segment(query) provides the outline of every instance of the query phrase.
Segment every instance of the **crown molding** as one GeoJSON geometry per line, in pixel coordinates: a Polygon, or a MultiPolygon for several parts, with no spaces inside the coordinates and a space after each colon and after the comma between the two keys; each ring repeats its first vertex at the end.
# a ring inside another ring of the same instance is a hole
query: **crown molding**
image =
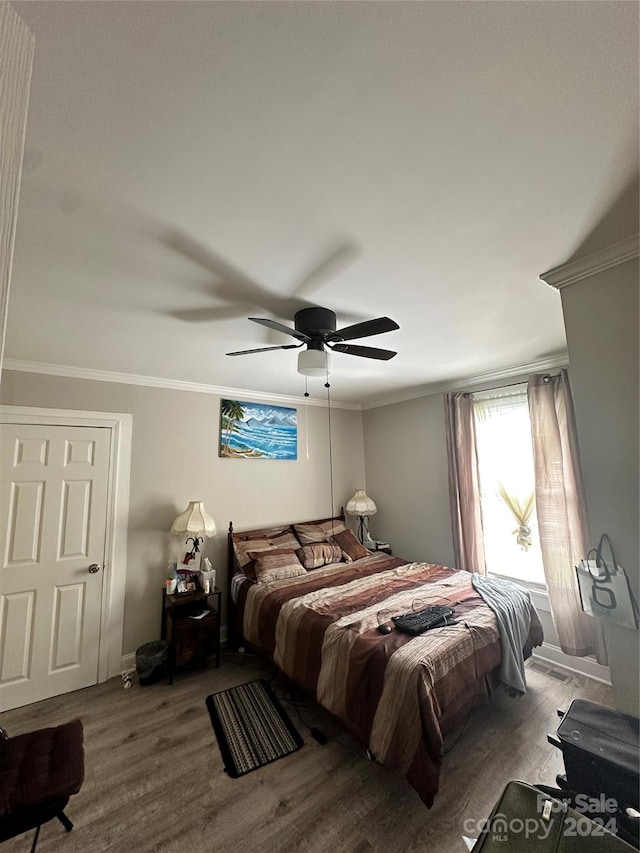
{"type": "Polygon", "coordinates": [[[640,244],[639,235],[634,234],[602,250],[567,262],[540,274],[539,278],[549,285],[559,290],[593,275],[638,257],[640,253],[640,244]]]}
{"type": "MultiPolygon", "coordinates": [[[[327,400],[280,394],[245,389],[211,385],[181,380],[177,380],[70,366],[5,358],[2,371],[8,370],[78,379],[115,383],[215,395],[230,399],[247,399],[251,401],[266,402],[273,405],[298,405],[327,407],[327,400]]],[[[360,404],[337,401],[331,398],[331,408],[361,411],[360,404]]]]}
{"type": "MultiPolygon", "coordinates": [[[[2,370],[9,370],[79,379],[108,382],[171,390],[210,394],[232,399],[245,399],[285,405],[327,406],[326,400],[259,392],[253,390],[210,385],[180,380],[174,380],[130,374],[6,358],[2,370]]],[[[362,403],[348,403],[331,400],[332,408],[358,411],[376,408],[443,393],[493,387],[507,381],[525,380],[532,373],[546,372],[569,364],[568,354],[564,352],[550,357],[489,372],[474,375],[461,379],[429,384],[392,392],[362,403]]]]}
{"type": "Polygon", "coordinates": [[[543,373],[555,369],[568,366],[569,362],[568,353],[564,352],[550,357],[506,368],[467,377],[463,379],[447,381],[417,387],[382,396],[373,400],[362,402],[362,409],[366,410],[443,393],[459,391],[482,390],[498,386],[508,380],[513,381],[525,381],[531,373],[543,373]]]}

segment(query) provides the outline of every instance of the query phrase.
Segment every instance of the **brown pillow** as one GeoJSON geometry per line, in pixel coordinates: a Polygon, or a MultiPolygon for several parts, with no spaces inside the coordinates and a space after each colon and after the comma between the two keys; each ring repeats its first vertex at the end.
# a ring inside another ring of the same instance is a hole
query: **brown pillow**
{"type": "Polygon", "coordinates": [[[267,551],[285,548],[296,550],[300,544],[292,532],[288,530],[280,534],[266,538],[241,540],[237,538],[234,542],[234,549],[239,565],[246,571],[246,566],[250,561],[249,552],[267,551]]]}
{"type": "Polygon", "coordinates": [[[319,523],[301,523],[292,525],[299,540],[301,545],[312,544],[317,542],[330,541],[335,532],[340,532],[346,529],[345,525],[342,521],[330,519],[319,523]]]}
{"type": "Polygon", "coordinates": [[[368,556],[371,552],[363,545],[358,540],[351,530],[346,529],[339,533],[335,534],[333,538],[336,544],[338,544],[346,555],[353,561],[368,556]]]}
{"type": "Polygon", "coordinates": [[[326,542],[318,542],[305,545],[295,553],[306,570],[318,568],[328,564],[340,562],[342,558],[342,550],[339,545],[326,542]]]}
{"type": "Polygon", "coordinates": [[[332,537],[337,533],[341,532],[347,529],[345,523],[339,519],[329,519],[320,523],[319,527],[325,532],[328,537],[332,537]]]}
{"type": "Polygon", "coordinates": [[[257,583],[267,583],[278,580],[285,580],[305,575],[306,572],[292,549],[275,549],[270,551],[251,552],[249,556],[252,560],[257,583]]]}
{"type": "Polygon", "coordinates": [[[293,527],[301,545],[303,545],[323,542],[327,540],[328,533],[316,524],[294,524],[293,527]]]}

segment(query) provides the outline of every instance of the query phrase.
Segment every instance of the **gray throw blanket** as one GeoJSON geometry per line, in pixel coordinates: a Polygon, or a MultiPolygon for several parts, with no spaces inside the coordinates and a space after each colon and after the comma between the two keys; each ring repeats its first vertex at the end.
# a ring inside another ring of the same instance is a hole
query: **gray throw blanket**
{"type": "Polygon", "coordinates": [[[509,581],[483,577],[473,572],[472,579],[473,586],[496,616],[502,647],[502,659],[498,672],[500,681],[507,693],[512,696],[520,696],[526,694],[526,684],[523,649],[528,636],[530,627],[532,602],[528,591],[509,581]]]}

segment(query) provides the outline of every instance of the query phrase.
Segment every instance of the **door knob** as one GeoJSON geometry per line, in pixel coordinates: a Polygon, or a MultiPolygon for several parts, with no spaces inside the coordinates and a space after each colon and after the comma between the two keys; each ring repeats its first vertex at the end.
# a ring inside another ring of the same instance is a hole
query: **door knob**
{"type": "Polygon", "coordinates": [[[92,563],[88,568],[88,572],[92,574],[94,574],[100,571],[101,566],[96,563],[92,563]]]}

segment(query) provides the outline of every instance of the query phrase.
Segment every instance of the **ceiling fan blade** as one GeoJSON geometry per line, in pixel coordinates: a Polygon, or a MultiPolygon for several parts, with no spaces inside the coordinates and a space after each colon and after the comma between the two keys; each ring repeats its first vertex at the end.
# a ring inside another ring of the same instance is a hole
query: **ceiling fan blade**
{"type": "Polygon", "coordinates": [[[177,252],[192,263],[206,270],[213,276],[208,286],[208,290],[216,301],[223,301],[237,308],[245,305],[249,307],[241,314],[246,316],[246,310],[256,311],[261,309],[285,320],[293,316],[296,311],[306,307],[312,307],[311,303],[298,297],[282,297],[271,292],[261,284],[253,280],[232,263],[219,255],[206,245],[179,231],[163,233],[161,238],[164,245],[177,252]]]}
{"type": "Polygon", "coordinates": [[[294,344],[287,345],[266,347],[226,353],[227,356],[235,356],[254,353],[264,352],[274,350],[283,350],[294,349],[302,347],[304,343],[294,344]]]}
{"type": "Polygon", "coordinates": [[[397,352],[384,349],[364,346],[337,343],[333,345],[329,345],[331,350],[345,354],[380,360],[389,360],[398,354],[397,352]]]}
{"type": "Polygon", "coordinates": [[[196,323],[207,323],[245,317],[248,310],[253,310],[255,306],[224,306],[220,307],[214,307],[180,310],[168,312],[168,315],[183,322],[196,323]]]}
{"type": "Polygon", "coordinates": [[[383,333],[399,329],[399,325],[394,321],[387,317],[381,317],[355,324],[336,331],[334,335],[331,336],[331,340],[351,340],[383,333]]]}
{"type": "Polygon", "coordinates": [[[305,334],[285,325],[273,320],[262,318],[249,317],[248,319],[259,324],[283,333],[288,334],[304,342],[310,342],[311,338],[305,334]]]}
{"type": "Polygon", "coordinates": [[[308,297],[326,282],[338,276],[340,272],[355,261],[360,252],[355,243],[345,242],[335,248],[328,256],[324,256],[322,260],[309,270],[294,291],[296,297],[308,297]]]}

